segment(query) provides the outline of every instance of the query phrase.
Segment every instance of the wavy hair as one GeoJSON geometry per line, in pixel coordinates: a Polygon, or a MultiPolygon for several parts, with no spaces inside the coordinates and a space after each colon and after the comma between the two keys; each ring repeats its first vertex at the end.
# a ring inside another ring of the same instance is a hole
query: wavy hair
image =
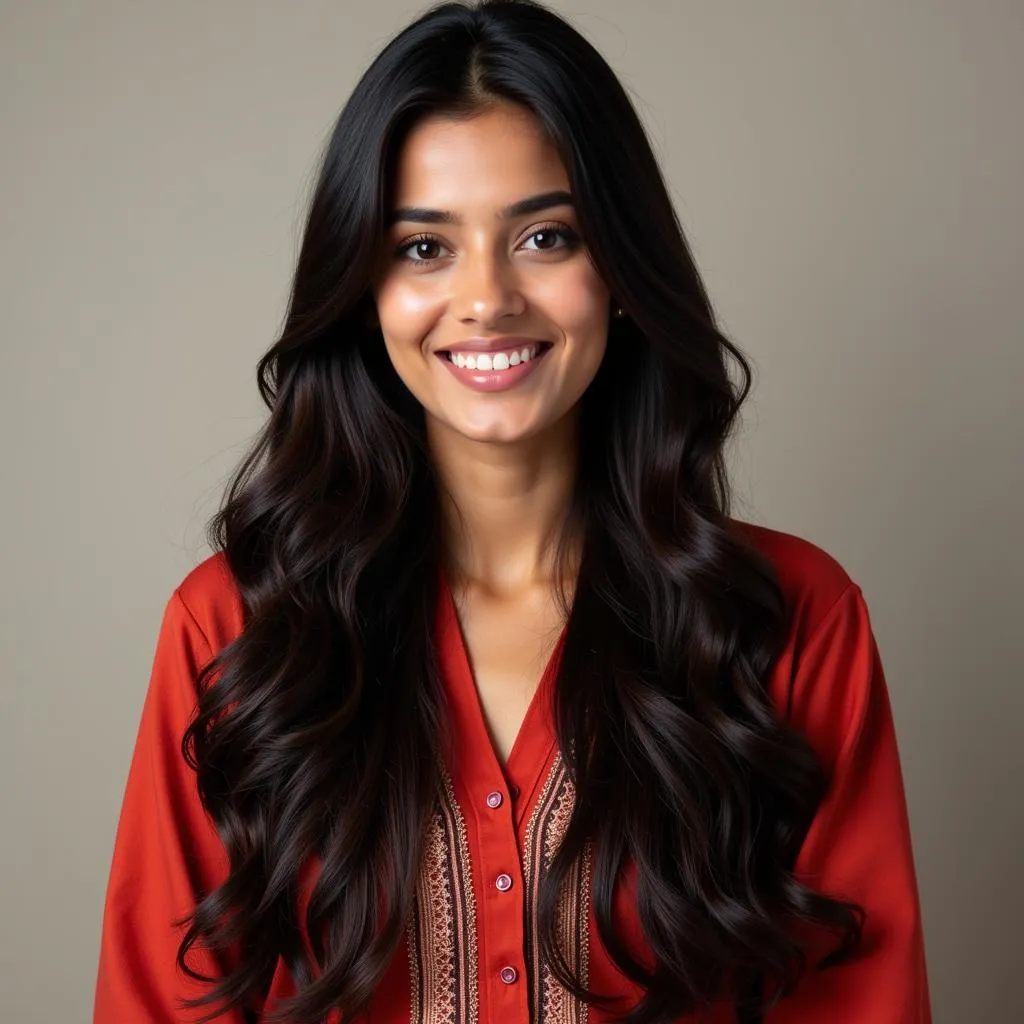
{"type": "Polygon", "coordinates": [[[315,1024],[337,1007],[348,1020],[367,1008],[400,942],[412,908],[421,840],[436,803],[438,741],[445,724],[432,631],[441,554],[440,487],[427,454],[423,411],[400,383],[370,318],[396,156],[410,128],[425,116],[467,117],[509,101],[533,113],[563,159],[590,258],[628,316],[611,321],[605,360],[581,402],[579,471],[570,517],[582,545],[555,694],[557,735],[578,794],[567,833],[539,887],[540,948],[561,983],[594,1005],[607,995],[586,990],[559,949],[555,924],[556,896],[577,856],[593,855],[593,907],[601,939],[616,963],[646,994],[623,1019],[633,1024],[664,1022],[720,998],[731,998],[750,1021],[790,990],[808,966],[805,926],[823,927],[835,941],[818,966],[842,961],[861,941],[862,909],[805,888],[792,873],[796,855],[826,788],[824,770],[810,747],[775,711],[763,684],[785,638],[785,609],[775,570],[742,537],[731,519],[724,449],[751,384],[750,365],[720,330],[641,122],[620,82],[592,45],[549,9],[528,0],[436,5],[389,42],[351,92],[322,155],[280,336],[258,363],[258,384],[270,416],[230,482],[208,534],[238,583],[245,628],[200,674],[198,708],[181,745],[230,860],[224,884],[198,897],[177,956],[180,967],[211,986],[188,1006],[213,1007],[202,1020],[256,1004],[281,957],[295,978],[298,993],[266,1020],[315,1024]],[[636,908],[653,957],[641,964],[613,928],[612,889],[628,863],[636,867],[636,908]],[[187,963],[191,948],[237,951],[223,977],[209,978],[187,963]],[[313,857],[320,863],[304,916],[299,909],[305,871],[313,857]]]}

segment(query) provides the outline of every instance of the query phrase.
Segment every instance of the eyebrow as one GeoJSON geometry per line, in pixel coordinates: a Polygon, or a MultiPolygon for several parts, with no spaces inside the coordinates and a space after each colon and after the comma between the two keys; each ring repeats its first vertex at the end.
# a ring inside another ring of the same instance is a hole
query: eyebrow
{"type": "MultiPolygon", "coordinates": [[[[503,219],[510,219],[535,213],[557,206],[573,205],[571,193],[563,190],[556,190],[535,195],[515,202],[500,211],[499,216],[503,219]]],[[[459,225],[462,219],[451,210],[441,210],[422,207],[403,207],[390,212],[385,221],[387,228],[399,221],[459,225]]]]}

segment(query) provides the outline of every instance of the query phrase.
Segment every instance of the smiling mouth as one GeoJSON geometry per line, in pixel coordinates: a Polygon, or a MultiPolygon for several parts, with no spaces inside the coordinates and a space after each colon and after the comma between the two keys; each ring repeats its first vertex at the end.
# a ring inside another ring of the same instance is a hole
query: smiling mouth
{"type": "Polygon", "coordinates": [[[534,375],[538,367],[543,365],[547,353],[554,347],[550,342],[530,342],[521,346],[479,351],[460,349],[456,351],[440,350],[436,352],[438,359],[456,381],[473,391],[484,393],[498,393],[512,391],[518,388],[534,375]]]}
{"type": "Polygon", "coordinates": [[[487,372],[504,372],[525,363],[529,363],[552,347],[550,343],[540,342],[516,348],[483,352],[461,351],[457,352],[441,351],[438,355],[459,368],[487,372]]]}

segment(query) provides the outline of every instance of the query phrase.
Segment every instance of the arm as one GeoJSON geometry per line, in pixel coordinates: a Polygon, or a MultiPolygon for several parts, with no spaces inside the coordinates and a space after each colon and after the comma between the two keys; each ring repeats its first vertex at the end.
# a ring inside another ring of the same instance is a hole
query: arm
{"type": "Polygon", "coordinates": [[[930,1024],[931,1016],[920,911],[902,776],[886,681],[861,590],[850,583],[799,656],[793,681],[790,722],[806,737],[823,761],[832,781],[803,844],[794,869],[799,880],[815,890],[859,903],[866,910],[862,946],[851,960],[818,973],[811,964],[794,993],[765,1015],[765,1024],[806,1024],[826,1020],[833,1024],[930,1024]]]}
{"type": "MultiPolygon", "coordinates": [[[[200,805],[194,774],[182,758],[179,742],[195,708],[197,674],[211,655],[208,643],[183,602],[177,590],[166,605],[119,820],[106,896],[94,1010],[94,1024],[126,1024],[131,1021],[164,1024],[196,1019],[214,1007],[183,1011],[178,1000],[201,995],[202,987],[179,971],[174,958],[185,927],[175,928],[171,923],[193,909],[195,891],[207,892],[227,876],[227,859],[215,829],[200,805]]],[[[188,963],[209,975],[221,975],[209,954],[192,950],[188,963]]],[[[219,1024],[242,1024],[243,1016],[237,1012],[217,1018],[219,1024]]]]}

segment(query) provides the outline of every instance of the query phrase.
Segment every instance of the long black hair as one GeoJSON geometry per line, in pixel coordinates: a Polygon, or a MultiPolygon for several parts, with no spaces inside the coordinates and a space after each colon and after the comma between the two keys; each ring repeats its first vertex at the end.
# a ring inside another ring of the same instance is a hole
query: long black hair
{"type": "Polygon", "coordinates": [[[338,1006],[348,1020],[368,1006],[410,919],[422,835],[436,803],[436,743],[444,724],[432,632],[441,544],[439,489],[427,452],[422,411],[397,378],[370,316],[397,154],[411,127],[426,115],[468,116],[509,101],[532,113],[561,154],[590,258],[627,316],[611,321],[605,360],[581,402],[579,472],[570,517],[583,542],[556,688],[556,732],[578,794],[567,833],[539,887],[541,950],[563,985],[595,1003],[557,947],[556,896],[576,858],[593,851],[593,907],[602,942],[622,971],[647,991],[628,1019],[637,1024],[664,1022],[723,996],[757,1012],[793,987],[809,960],[793,926],[820,925],[837,940],[825,962],[841,961],[860,941],[861,909],[807,889],[792,874],[795,858],[827,784],[810,746],[781,720],[765,691],[764,681],[785,639],[786,615],[775,570],[734,528],[723,450],[751,384],[749,363],[721,332],[641,123],[616,76],[591,44],[552,11],[526,0],[436,5],[404,30],[375,59],[344,106],[321,160],[281,335],[258,364],[258,384],[270,417],[234,476],[210,529],[211,545],[223,552],[243,599],[245,629],[201,672],[198,711],[182,742],[201,796],[229,853],[230,872],[224,884],[199,898],[177,958],[184,970],[193,945],[240,950],[237,965],[190,1006],[243,1007],[266,990],[279,957],[293,973],[299,993],[272,1019],[314,1024],[338,1006]],[[637,868],[637,911],[654,960],[646,967],[633,957],[613,928],[612,890],[627,861],[637,868]],[[297,905],[303,869],[315,855],[321,864],[304,921],[297,905]],[[310,937],[315,963],[304,953],[302,930],[310,937]]]}

